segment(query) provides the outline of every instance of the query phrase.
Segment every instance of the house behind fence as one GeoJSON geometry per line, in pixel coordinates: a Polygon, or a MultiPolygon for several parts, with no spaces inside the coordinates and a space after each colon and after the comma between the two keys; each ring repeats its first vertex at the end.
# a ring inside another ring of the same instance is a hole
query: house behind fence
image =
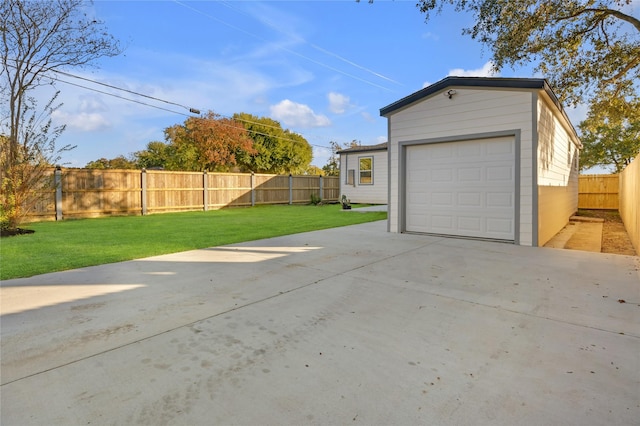
{"type": "Polygon", "coordinates": [[[142,215],[168,212],[210,210],[233,206],[249,206],[269,204],[296,204],[309,203],[312,196],[327,202],[337,202],[339,198],[339,177],[275,175],[267,174],[189,172],[145,170],[53,169],[49,171],[53,188],[38,192],[39,201],[26,218],[31,221],[56,220],[117,215],[142,215]]]}

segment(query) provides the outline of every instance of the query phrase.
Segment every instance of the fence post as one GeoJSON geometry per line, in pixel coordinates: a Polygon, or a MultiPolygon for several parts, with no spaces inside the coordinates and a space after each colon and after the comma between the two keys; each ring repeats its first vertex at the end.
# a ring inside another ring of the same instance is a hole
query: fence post
{"type": "Polygon", "coordinates": [[[204,170],[203,175],[203,197],[204,211],[208,211],[208,174],[207,170],[204,170]]]}
{"type": "Polygon", "coordinates": [[[320,200],[321,202],[324,198],[323,193],[323,176],[321,175],[319,175],[319,194],[320,200]]]}
{"type": "Polygon", "coordinates": [[[252,207],[255,206],[255,176],[254,172],[251,172],[250,182],[251,190],[251,205],[252,207]]]}
{"type": "Polygon", "coordinates": [[[54,173],[55,197],[55,201],[56,221],[60,221],[63,220],[62,201],[62,179],[61,168],[60,166],[56,166],[54,173]]]}
{"type": "Polygon", "coordinates": [[[289,174],[289,205],[292,205],[293,203],[293,179],[292,174],[289,174]]]}
{"type": "Polygon", "coordinates": [[[141,198],[142,216],[147,215],[147,177],[146,170],[144,167],[141,171],[141,198]]]}

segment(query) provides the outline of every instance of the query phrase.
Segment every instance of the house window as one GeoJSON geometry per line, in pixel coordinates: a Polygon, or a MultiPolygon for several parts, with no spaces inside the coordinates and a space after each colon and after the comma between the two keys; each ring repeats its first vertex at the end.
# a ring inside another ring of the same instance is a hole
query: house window
{"type": "Polygon", "coordinates": [[[364,185],[369,185],[373,184],[373,157],[359,157],[359,184],[364,185]]]}

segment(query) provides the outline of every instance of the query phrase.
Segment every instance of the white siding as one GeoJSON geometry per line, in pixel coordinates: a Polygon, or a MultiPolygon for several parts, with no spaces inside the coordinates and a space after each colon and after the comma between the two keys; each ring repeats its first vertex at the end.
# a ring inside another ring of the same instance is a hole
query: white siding
{"type": "Polygon", "coordinates": [[[389,118],[390,134],[389,152],[390,170],[389,229],[393,232],[401,232],[399,213],[399,188],[401,175],[399,168],[399,142],[405,142],[503,131],[520,130],[520,184],[519,191],[520,199],[519,242],[523,245],[533,245],[533,161],[532,154],[533,92],[501,89],[455,88],[457,93],[451,100],[440,92],[391,114],[389,118]]]}
{"type": "Polygon", "coordinates": [[[388,204],[388,171],[387,150],[382,151],[366,151],[350,153],[344,153],[340,155],[340,180],[341,192],[340,196],[345,195],[350,199],[352,203],[382,204],[388,204]],[[373,157],[373,184],[360,184],[358,176],[359,157],[373,157]],[[347,174],[350,169],[355,171],[355,178],[352,186],[347,184],[347,174]]]}
{"type": "Polygon", "coordinates": [[[569,130],[562,125],[564,120],[560,119],[556,108],[550,105],[542,95],[538,102],[538,211],[539,245],[543,245],[547,242],[568,223],[571,215],[577,211],[578,201],[578,149],[569,130]]]}

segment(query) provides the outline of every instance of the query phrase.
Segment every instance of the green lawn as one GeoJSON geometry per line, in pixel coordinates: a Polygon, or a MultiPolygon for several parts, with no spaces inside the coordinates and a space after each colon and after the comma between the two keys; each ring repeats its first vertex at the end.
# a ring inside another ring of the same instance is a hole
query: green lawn
{"type": "Polygon", "coordinates": [[[316,206],[286,205],[235,208],[204,212],[171,213],[146,216],[112,217],[106,218],[33,223],[22,227],[35,230],[35,233],[11,237],[3,237],[0,241],[0,279],[4,280],[52,272],[182,251],[228,244],[373,221],[386,218],[386,212],[353,213],[341,211],[341,205],[316,206]]]}

